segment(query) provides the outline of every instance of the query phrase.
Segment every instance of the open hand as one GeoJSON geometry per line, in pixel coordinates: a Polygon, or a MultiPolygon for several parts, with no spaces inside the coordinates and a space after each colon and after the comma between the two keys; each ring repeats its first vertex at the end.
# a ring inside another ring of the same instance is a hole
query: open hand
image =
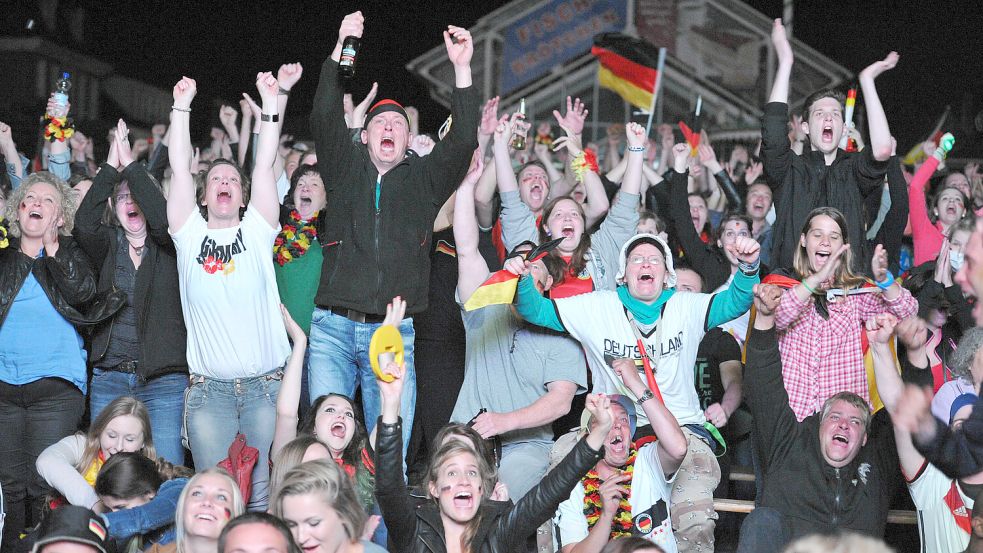
{"type": "Polygon", "coordinates": [[[567,106],[565,114],[561,115],[558,110],[554,110],[553,114],[559,125],[570,133],[578,135],[582,133],[585,121],[588,114],[588,111],[580,98],[576,98],[575,101],[571,101],[571,97],[567,96],[566,101],[567,106]]]}
{"type": "Polygon", "coordinates": [[[291,342],[296,343],[301,339],[306,340],[306,335],[303,330],[292,317],[289,312],[283,304],[280,304],[280,309],[284,324],[289,337],[290,337],[291,342]]]}
{"type": "Polygon", "coordinates": [[[843,244],[838,248],[832,252],[824,266],[819,271],[807,278],[815,281],[812,288],[818,290],[820,286],[823,286],[833,278],[842,261],[843,254],[850,249],[850,244],[843,244]]]}
{"type": "Polygon", "coordinates": [[[488,100],[483,107],[481,119],[479,126],[479,135],[489,136],[495,133],[498,122],[497,110],[499,103],[499,97],[497,96],[488,100]]]}
{"type": "Polygon", "coordinates": [[[387,306],[386,316],[382,324],[392,326],[399,327],[405,315],[406,307],[406,302],[400,296],[396,296],[387,306]]]}
{"type": "Polygon", "coordinates": [[[119,168],[124,168],[130,165],[134,160],[134,158],[128,136],[129,132],[128,128],[123,119],[118,119],[117,128],[115,135],[115,140],[117,148],[119,168]]]}
{"type": "Polygon", "coordinates": [[[592,415],[596,423],[595,431],[603,434],[607,434],[613,424],[613,416],[610,398],[604,394],[588,394],[585,403],[585,407],[592,415]]]}
{"type": "Polygon", "coordinates": [[[879,243],[875,248],[871,263],[872,272],[876,282],[881,282],[886,278],[888,267],[887,253],[884,247],[879,243]]]}
{"type": "Polygon", "coordinates": [[[898,52],[892,51],[882,60],[873,63],[861,71],[859,75],[859,79],[874,79],[886,71],[894,68],[897,64],[900,58],[898,52]]]}
{"type": "Polygon", "coordinates": [[[378,93],[378,83],[373,81],[373,84],[369,91],[359,104],[358,104],[353,107],[352,118],[353,127],[363,127],[365,123],[364,119],[378,93]]]}

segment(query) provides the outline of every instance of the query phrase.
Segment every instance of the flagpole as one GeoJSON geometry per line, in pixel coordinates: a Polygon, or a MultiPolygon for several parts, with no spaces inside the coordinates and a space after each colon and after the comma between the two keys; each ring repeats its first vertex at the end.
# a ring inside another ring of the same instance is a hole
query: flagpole
{"type": "Polygon", "coordinates": [[[663,74],[667,50],[663,47],[659,49],[659,54],[657,66],[656,82],[654,87],[652,101],[649,111],[648,121],[646,127],[646,137],[650,136],[650,133],[656,106],[660,91],[662,86],[663,74]]]}

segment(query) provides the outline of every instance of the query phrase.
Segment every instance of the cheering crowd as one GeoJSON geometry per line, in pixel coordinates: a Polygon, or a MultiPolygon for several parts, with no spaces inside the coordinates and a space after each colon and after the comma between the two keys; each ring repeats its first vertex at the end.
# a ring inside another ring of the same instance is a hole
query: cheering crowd
{"type": "MultiPolygon", "coordinates": [[[[203,144],[191,139],[196,80],[185,76],[174,85],[169,124],[154,126],[151,140],[131,140],[123,119],[109,132],[107,159],[93,159],[93,139],[79,131],[48,140],[34,173],[0,122],[0,150],[6,163],[0,230],[0,475],[4,551],[138,551],[194,553],[256,552],[710,552],[720,531],[714,500],[746,493],[755,505],[739,526],[738,552],[881,551],[891,508],[916,510],[922,552],[983,552],[983,514],[972,509],[983,492],[983,303],[983,173],[975,163],[956,171],[944,163],[951,141],[927,142],[914,166],[902,163],[875,81],[900,59],[894,51],[858,74],[868,128],[862,133],[844,121],[844,94],[836,89],[818,90],[790,114],[791,47],[779,19],[771,32],[778,64],[757,143],[714,145],[705,133],[695,148],[662,125],[652,140],[637,122],[611,126],[602,144],[584,144],[585,104],[572,98],[536,127],[520,113],[500,113],[498,97],[482,101],[471,79],[472,38],[466,29],[449,25],[443,37],[455,78],[449,121],[435,136],[419,132],[417,111],[392,99],[351,99],[338,72],[345,37],[361,37],[366,20],[359,11],[343,18],[334,50],[320,69],[307,141],[286,141],[281,131],[292,88],[310,71],[293,62],[256,75],[256,97],[220,109],[220,125],[203,144]],[[742,490],[728,475],[741,466],[754,475],[751,490],[742,490]],[[384,356],[373,336],[397,332],[384,356]],[[529,131],[530,148],[514,148],[529,131]],[[862,143],[844,148],[846,135],[862,143]]],[[[67,115],[70,108],[53,98],[45,109],[50,121],[67,115]]]]}

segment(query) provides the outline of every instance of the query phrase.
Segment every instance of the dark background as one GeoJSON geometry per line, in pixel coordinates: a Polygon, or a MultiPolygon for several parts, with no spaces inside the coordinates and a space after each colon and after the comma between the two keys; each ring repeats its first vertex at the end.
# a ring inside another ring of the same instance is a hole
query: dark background
{"type": "MultiPolygon", "coordinates": [[[[57,41],[111,63],[119,72],[169,90],[182,74],[197,79],[200,97],[219,97],[236,104],[242,91],[254,92],[255,72],[276,69],[281,63],[300,61],[306,70],[291,99],[285,129],[300,135],[305,134],[307,116],[322,61],[331,53],[343,15],[360,8],[367,19],[357,76],[351,87],[357,98],[366,92],[374,79],[380,82],[380,97],[392,97],[420,109],[423,131],[434,131],[445,118],[447,110],[431,101],[423,84],[403,68],[408,61],[442,42],[440,32],[448,22],[469,28],[481,16],[506,3],[502,0],[461,0],[337,2],[328,0],[300,0],[291,2],[165,1],[97,2],[77,0],[59,2],[59,21],[68,29],[73,21],[78,29],[74,37],[66,30],[57,41]]],[[[955,156],[979,155],[981,133],[973,128],[973,119],[983,108],[980,97],[983,86],[983,8],[975,1],[947,2],[910,2],[873,0],[799,1],[795,5],[794,36],[856,72],[893,49],[902,55],[897,68],[878,79],[878,88],[901,151],[925,137],[946,105],[953,105],[952,127],[960,131],[955,156]]],[[[31,32],[24,28],[27,19],[39,19],[38,3],[0,0],[0,35],[48,34],[39,23],[31,32]]],[[[196,110],[192,117],[196,132],[205,133],[208,125],[218,123],[214,110],[196,110]]],[[[781,17],[782,0],[746,0],[769,17],[781,17]]],[[[16,86],[15,76],[3,74],[4,86],[16,86]]]]}

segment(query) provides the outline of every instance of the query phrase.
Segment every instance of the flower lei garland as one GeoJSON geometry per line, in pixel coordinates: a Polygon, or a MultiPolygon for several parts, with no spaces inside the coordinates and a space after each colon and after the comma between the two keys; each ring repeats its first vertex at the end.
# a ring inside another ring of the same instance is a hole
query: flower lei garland
{"type": "Polygon", "coordinates": [[[544,133],[540,134],[538,132],[535,138],[535,143],[539,144],[543,144],[551,148],[554,142],[554,139],[552,135],[548,133],[544,133]]]}
{"type": "Polygon", "coordinates": [[[45,115],[48,122],[45,127],[44,134],[45,139],[49,141],[57,140],[63,142],[67,139],[72,137],[74,133],[74,127],[68,120],[66,116],[56,117],[49,115],[45,115]]]}
{"type": "Polygon", "coordinates": [[[583,182],[587,171],[597,172],[599,171],[596,153],[591,148],[585,148],[582,153],[575,157],[570,162],[571,168],[575,174],[577,182],[583,182]]]}
{"type": "Polygon", "coordinates": [[[0,249],[8,248],[9,244],[8,233],[6,222],[0,215],[0,249]]]}
{"type": "Polygon", "coordinates": [[[281,231],[276,238],[273,249],[275,261],[282,267],[291,261],[304,255],[317,237],[317,232],[314,222],[317,218],[319,212],[315,212],[309,221],[304,221],[297,210],[292,210],[289,215],[289,222],[283,225],[281,231]]]}
{"type": "MultiPolygon", "coordinates": [[[[599,494],[599,488],[602,483],[596,470],[592,468],[582,479],[584,490],[584,507],[583,511],[587,521],[589,530],[595,525],[599,519],[603,509],[603,502],[599,494]]],[[[611,539],[631,536],[632,520],[629,500],[631,493],[631,479],[623,484],[628,492],[620,501],[612,524],[611,539]]],[[[633,447],[630,452],[623,474],[633,475],[633,471],[637,450],[633,447]]]]}

